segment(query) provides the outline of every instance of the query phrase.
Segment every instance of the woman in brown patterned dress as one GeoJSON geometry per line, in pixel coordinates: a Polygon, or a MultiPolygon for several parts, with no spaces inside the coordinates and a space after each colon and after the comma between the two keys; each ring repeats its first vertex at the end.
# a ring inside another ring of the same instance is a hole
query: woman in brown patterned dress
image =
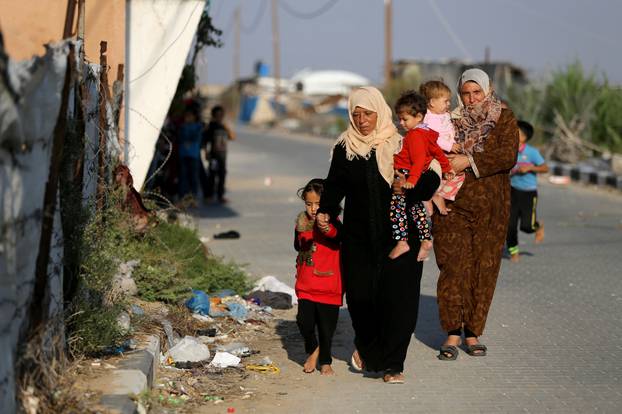
{"type": "Polygon", "coordinates": [[[498,277],[510,210],[510,195],[509,172],[516,160],[518,143],[517,122],[511,110],[502,108],[501,103],[495,95],[490,81],[486,73],[479,69],[469,69],[462,74],[458,84],[459,107],[452,113],[456,134],[456,140],[462,147],[460,153],[448,156],[456,173],[465,172],[465,180],[454,202],[449,201],[447,207],[452,211],[446,216],[438,214],[433,216],[434,251],[440,272],[437,288],[439,312],[442,328],[449,335],[440,350],[439,360],[456,360],[464,329],[466,351],[473,356],[486,356],[487,349],[477,338],[482,335],[498,277]]]}

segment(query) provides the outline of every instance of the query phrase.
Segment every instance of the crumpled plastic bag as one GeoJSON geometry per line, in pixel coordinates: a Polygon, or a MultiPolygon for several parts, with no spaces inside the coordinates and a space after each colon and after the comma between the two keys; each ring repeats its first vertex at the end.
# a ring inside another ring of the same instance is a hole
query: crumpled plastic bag
{"type": "Polygon", "coordinates": [[[213,359],[210,363],[210,365],[220,368],[225,368],[233,366],[237,366],[241,360],[240,358],[227,352],[223,352],[217,351],[213,359]]]}
{"type": "Polygon", "coordinates": [[[196,362],[206,360],[210,357],[210,352],[208,346],[199,341],[197,338],[190,336],[186,336],[167,352],[167,355],[172,358],[176,362],[196,362]]]}
{"type": "Polygon", "coordinates": [[[193,313],[197,313],[205,316],[209,316],[210,306],[210,302],[209,297],[204,291],[198,290],[192,290],[193,296],[186,301],[186,305],[193,313]]]}
{"type": "Polygon", "coordinates": [[[297,297],[294,289],[279,280],[274,276],[269,275],[262,278],[255,283],[256,290],[265,291],[280,292],[288,294],[291,296],[292,305],[297,305],[297,297]]]}

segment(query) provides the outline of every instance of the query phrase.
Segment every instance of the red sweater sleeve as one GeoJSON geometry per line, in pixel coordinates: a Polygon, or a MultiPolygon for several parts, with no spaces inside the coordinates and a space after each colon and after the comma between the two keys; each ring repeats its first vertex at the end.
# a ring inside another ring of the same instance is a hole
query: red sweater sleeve
{"type": "Polygon", "coordinates": [[[436,142],[438,134],[431,134],[429,138],[428,145],[428,149],[430,154],[432,158],[436,159],[440,164],[443,172],[445,173],[451,171],[451,167],[450,163],[445,154],[438,144],[436,142]]]}
{"type": "Polygon", "coordinates": [[[408,133],[407,137],[409,140],[409,157],[411,161],[411,165],[409,169],[409,176],[407,181],[415,186],[424,170],[426,162],[426,155],[427,139],[421,131],[416,129],[408,133]]]}

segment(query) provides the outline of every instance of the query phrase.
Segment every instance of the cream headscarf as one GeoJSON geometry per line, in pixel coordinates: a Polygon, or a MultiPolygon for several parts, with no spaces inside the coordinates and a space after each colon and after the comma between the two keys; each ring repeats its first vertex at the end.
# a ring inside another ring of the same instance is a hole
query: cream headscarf
{"type": "Polygon", "coordinates": [[[393,123],[391,110],[380,91],[373,87],[361,87],[352,91],[348,100],[349,115],[350,123],[347,130],[341,134],[336,143],[345,146],[347,159],[351,160],[358,156],[368,160],[374,148],[379,171],[388,184],[392,184],[394,175],[393,166],[393,155],[399,151],[401,144],[401,137],[393,123]],[[377,113],[377,121],[376,128],[369,134],[365,136],[361,134],[355,126],[352,116],[352,113],[357,106],[377,113]]]}

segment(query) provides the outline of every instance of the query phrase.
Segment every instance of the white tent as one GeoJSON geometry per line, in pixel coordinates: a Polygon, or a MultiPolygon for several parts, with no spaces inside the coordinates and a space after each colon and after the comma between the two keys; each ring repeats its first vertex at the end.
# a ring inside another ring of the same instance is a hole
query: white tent
{"type": "Polygon", "coordinates": [[[370,80],[353,72],[337,70],[327,70],[313,71],[306,69],[296,74],[290,79],[290,83],[294,85],[299,83],[302,87],[302,92],[308,95],[347,95],[354,88],[371,84],[370,80]]]}
{"type": "Polygon", "coordinates": [[[127,2],[126,19],[127,46],[126,53],[127,76],[126,91],[126,119],[125,130],[126,142],[125,155],[134,179],[135,188],[140,188],[144,181],[154,151],[154,147],[174,94],[205,4],[205,0],[133,0],[127,2]]]}

